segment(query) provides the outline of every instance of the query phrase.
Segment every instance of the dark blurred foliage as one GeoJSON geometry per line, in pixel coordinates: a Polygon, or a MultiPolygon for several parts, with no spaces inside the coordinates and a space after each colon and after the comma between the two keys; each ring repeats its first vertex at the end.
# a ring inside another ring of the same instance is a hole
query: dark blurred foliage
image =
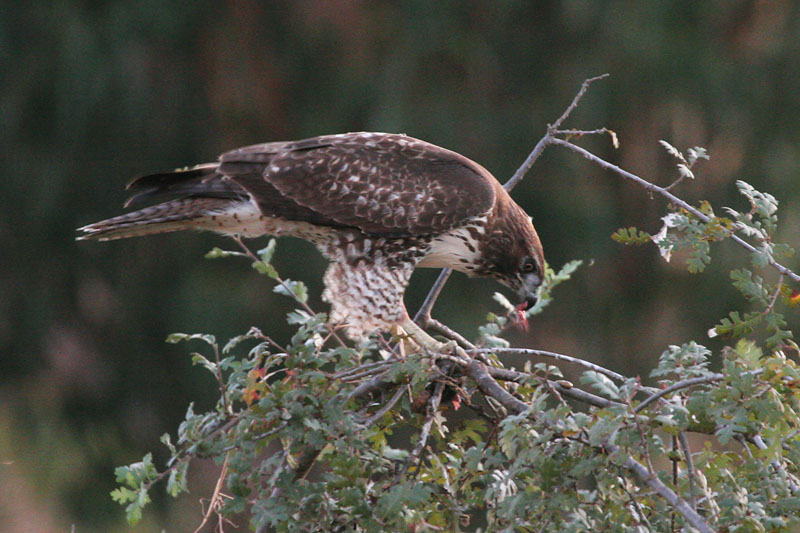
{"type": "MultiPolygon", "coordinates": [[[[622,146],[614,151],[606,137],[580,141],[597,154],[662,185],[676,177],[674,162],[656,142],[663,138],[680,147],[708,147],[712,159],[697,166],[698,180],[677,188],[684,199],[747,208],[735,192],[734,179],[744,179],[782,200],[783,238],[797,245],[800,226],[800,96],[800,8],[792,1],[630,2],[626,1],[496,2],[459,1],[355,2],[346,1],[216,2],[22,2],[5,0],[0,19],[0,244],[0,530],[126,530],[122,511],[109,499],[114,466],[135,460],[178,424],[189,401],[211,401],[213,383],[205,371],[192,367],[184,347],[163,344],[169,332],[208,332],[224,339],[255,325],[285,339],[287,305],[244,260],[204,261],[208,249],[233,244],[213,235],[177,234],[108,243],[74,242],[75,227],[121,212],[125,182],[136,175],[214,159],[219,152],[245,144],[356,130],[404,132],[461,152],[485,165],[502,181],[512,173],[587,77],[609,71],[613,77],[594,86],[567,125],[589,129],[606,126],[618,132],[622,146]]],[[[514,343],[582,356],[621,371],[645,376],[665,346],[694,338],[717,350],[722,342],[703,337],[716,320],[743,302],[728,284],[725,261],[745,261],[743,253],[724,243],[706,274],[688,275],[678,259],[664,264],[654,247],[623,248],[608,237],[623,224],[657,232],[664,202],[572,155],[550,148],[514,194],[533,216],[552,266],[578,257],[586,262],[573,281],[557,290],[555,303],[514,343]]],[[[487,311],[498,309],[489,297],[498,285],[454,276],[434,315],[471,336],[487,311]]],[[[161,501],[138,530],[185,530],[200,523],[199,498],[210,493],[214,470],[197,468],[196,490],[178,503],[161,501]]],[[[309,244],[283,239],[275,262],[283,275],[308,281],[318,308],[324,262],[309,244]]],[[[437,272],[417,272],[407,298],[410,309],[418,305],[437,272]]]]}

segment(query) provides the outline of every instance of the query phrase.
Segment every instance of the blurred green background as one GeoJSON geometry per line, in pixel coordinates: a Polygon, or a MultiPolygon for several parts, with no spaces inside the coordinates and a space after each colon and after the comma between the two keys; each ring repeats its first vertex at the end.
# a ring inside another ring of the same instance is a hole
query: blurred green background
{"type": "MultiPolygon", "coordinates": [[[[159,436],[176,428],[190,400],[206,408],[216,395],[209,373],[190,364],[191,346],[164,344],[168,332],[208,332],[223,340],[257,325],[280,339],[289,333],[283,317],[291,306],[242,260],[208,261],[202,255],[214,246],[233,247],[220,236],[180,233],[110,243],[74,242],[75,227],[121,213],[125,183],[136,175],[215,159],[218,153],[245,144],[359,130],[403,132],[461,152],[484,165],[504,182],[568,104],[584,79],[607,71],[613,76],[593,87],[566,126],[588,129],[606,126],[618,132],[622,146],[615,151],[606,137],[579,142],[608,160],[663,185],[677,177],[673,161],[657,143],[662,138],[679,147],[706,146],[712,159],[697,166],[697,180],[678,187],[679,197],[747,209],[733,182],[741,178],[781,199],[782,238],[799,246],[800,222],[800,7],[793,1],[650,2],[569,0],[557,2],[484,1],[328,2],[305,1],[253,2],[23,2],[4,0],[0,20],[0,151],[3,161],[0,196],[0,531],[126,531],[123,512],[110,498],[114,466],[136,461],[149,449],[163,462],[159,436]]],[[[665,202],[561,149],[550,147],[515,192],[516,199],[533,217],[552,266],[580,258],[586,262],[572,281],[556,290],[556,300],[526,334],[514,333],[514,343],[582,356],[630,375],[646,375],[665,346],[695,339],[718,351],[723,341],[704,337],[719,317],[746,305],[727,283],[729,265],[748,262],[744,252],[727,243],[714,248],[714,264],[705,274],[689,275],[678,258],[667,265],[654,247],[624,248],[608,238],[620,226],[635,225],[655,233],[665,202]]],[[[455,275],[433,314],[471,337],[487,312],[499,310],[490,297],[499,285],[455,275]]],[[[199,465],[193,472],[193,493],[175,502],[159,498],[136,531],[191,530],[200,523],[200,499],[211,493],[216,467],[199,465]]],[[[324,261],[307,242],[281,240],[275,264],[285,276],[307,280],[318,309],[324,261]]],[[[406,300],[412,310],[419,304],[437,272],[417,272],[406,300]]]]}

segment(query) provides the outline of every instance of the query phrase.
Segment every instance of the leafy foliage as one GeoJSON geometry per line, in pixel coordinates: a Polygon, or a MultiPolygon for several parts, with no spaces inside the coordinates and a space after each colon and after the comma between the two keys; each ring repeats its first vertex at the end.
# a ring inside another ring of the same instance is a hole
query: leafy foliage
{"type": "MultiPolygon", "coordinates": [[[[798,353],[784,313],[797,313],[783,274],[775,281],[742,267],[731,269],[731,280],[749,309],[733,311],[709,332],[732,342],[717,354],[694,341],[667,347],[650,376],[659,387],[652,387],[576,358],[561,357],[584,367],[579,386],[564,380],[559,365],[530,361],[522,371],[505,368],[496,353],[510,346],[503,336],[520,312],[500,294],[494,297],[506,314],[489,314],[475,345],[462,341],[468,351],[427,354],[405,340],[376,337],[356,348],[342,344],[324,314],[309,309],[305,284],[281,278],[271,263],[276,241],[257,253],[214,250],[209,258],[248,257],[256,270],[274,281],[276,291],[299,304],[286,318],[296,331],[285,347],[255,328],[221,346],[211,334],[172,334],[167,342],[202,342],[205,348],[191,360],[212,374],[220,390],[214,409],[197,414],[191,404],[174,440],[167,434],[161,439],[171,456],[163,470],[157,470],[149,453],[139,462],[118,469],[113,499],[124,506],[130,523],[139,521],[154,483],[164,480],[171,497],[188,490],[187,472],[194,458],[212,458],[223,465],[224,490],[212,496],[214,512],[227,519],[248,516],[254,530],[361,531],[584,531],[607,530],[662,531],[690,530],[775,531],[800,528],[800,368],[791,356],[798,353]]],[[[790,247],[772,242],[777,223],[777,201],[740,181],[739,188],[752,207],[745,215],[729,209],[730,218],[717,217],[707,202],[694,209],[674,206],[655,236],[633,228],[618,230],[613,239],[627,244],[653,241],[667,260],[673,251],[688,248],[687,271],[700,273],[711,260],[711,244],[739,234],[754,240],[752,264],[757,268],[771,268],[773,258],[791,253],[790,247]]],[[[576,260],[556,272],[548,267],[538,303],[526,315],[543,312],[558,284],[567,281],[580,264],[576,260]]],[[[682,153],[667,144],[667,148],[688,170],[707,153],[698,147],[682,153]]]]}

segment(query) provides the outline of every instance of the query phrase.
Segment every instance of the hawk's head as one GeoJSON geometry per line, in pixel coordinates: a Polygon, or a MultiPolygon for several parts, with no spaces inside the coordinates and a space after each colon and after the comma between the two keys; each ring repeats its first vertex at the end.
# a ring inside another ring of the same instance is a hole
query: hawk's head
{"type": "Polygon", "coordinates": [[[544,259],[540,241],[532,225],[530,225],[531,232],[522,236],[509,251],[505,260],[509,268],[503,272],[499,273],[498,279],[507,286],[516,291],[523,303],[521,309],[526,310],[533,306],[538,298],[538,290],[544,278],[544,259]]]}
{"type": "Polygon", "coordinates": [[[503,216],[495,217],[492,229],[488,233],[483,252],[483,261],[486,266],[483,274],[494,278],[515,291],[523,302],[519,309],[527,310],[537,302],[538,289],[544,278],[545,262],[541,243],[531,220],[523,210],[508,197],[508,200],[500,211],[504,211],[503,216]]]}

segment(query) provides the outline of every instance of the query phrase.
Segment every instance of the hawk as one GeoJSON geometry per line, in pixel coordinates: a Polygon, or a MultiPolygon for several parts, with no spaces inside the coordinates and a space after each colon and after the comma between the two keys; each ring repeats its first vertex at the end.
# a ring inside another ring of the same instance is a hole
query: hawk
{"type": "Polygon", "coordinates": [[[529,217],[492,175],[479,164],[453,151],[401,134],[358,132],[254,145],[223,153],[216,162],[136,178],[127,187],[132,193],[125,206],[140,206],[145,200],[162,199],[167,201],[79,228],[81,239],[108,240],[188,229],[206,230],[245,237],[290,235],[311,241],[331,262],[325,274],[323,299],[331,304],[330,322],[344,324],[349,337],[359,339],[374,331],[400,327],[427,346],[439,345],[410,320],[402,298],[415,267],[451,268],[471,276],[492,277],[517,292],[522,299],[521,309],[531,307],[544,274],[544,258],[540,240],[529,217]]]}

